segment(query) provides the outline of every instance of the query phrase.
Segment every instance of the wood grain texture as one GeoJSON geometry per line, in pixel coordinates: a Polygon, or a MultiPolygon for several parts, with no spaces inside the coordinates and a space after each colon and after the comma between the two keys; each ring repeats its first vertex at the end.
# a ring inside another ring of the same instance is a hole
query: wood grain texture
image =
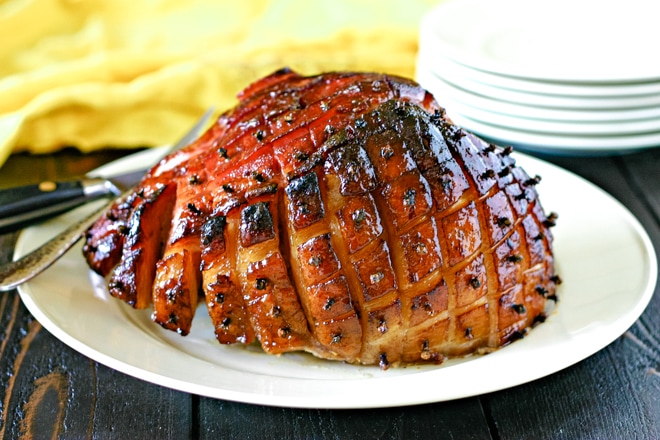
{"type": "Polygon", "coordinates": [[[626,175],[626,179],[630,182],[636,195],[647,202],[650,209],[655,217],[656,222],[660,223],[660,147],[645,154],[639,154],[622,157],[621,161],[624,166],[624,171],[626,175]]]}
{"type": "Polygon", "coordinates": [[[125,439],[137,435],[141,438],[189,438],[192,429],[191,406],[191,396],[137,380],[98,364],[77,353],[59,342],[36,322],[21,305],[18,309],[11,341],[0,362],[2,397],[4,405],[2,432],[8,438],[16,438],[25,435],[29,438],[110,438],[125,439]]]}
{"type": "Polygon", "coordinates": [[[200,399],[200,439],[365,439],[426,439],[437,438],[476,439],[490,439],[491,435],[477,397],[448,403],[442,403],[401,408],[393,408],[357,410],[355,411],[275,408],[220,401],[211,399],[200,399]]]}

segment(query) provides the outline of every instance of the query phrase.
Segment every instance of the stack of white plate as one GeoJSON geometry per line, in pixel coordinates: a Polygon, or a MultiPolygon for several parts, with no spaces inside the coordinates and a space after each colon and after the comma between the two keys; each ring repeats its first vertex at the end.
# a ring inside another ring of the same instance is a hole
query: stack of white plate
{"type": "Polygon", "coordinates": [[[437,6],[424,17],[420,27],[420,44],[417,65],[417,80],[432,93],[456,123],[490,140],[530,150],[549,152],[607,153],[624,152],[660,146],[660,4],[653,0],[449,0],[437,6]]]}

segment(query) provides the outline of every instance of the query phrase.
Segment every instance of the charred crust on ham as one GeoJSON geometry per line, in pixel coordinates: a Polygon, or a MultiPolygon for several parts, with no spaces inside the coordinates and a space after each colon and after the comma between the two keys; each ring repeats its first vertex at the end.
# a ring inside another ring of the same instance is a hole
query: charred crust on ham
{"type": "Polygon", "coordinates": [[[238,106],[225,112],[195,143],[161,161],[145,177],[136,191],[114,205],[86,234],[83,252],[91,268],[107,278],[110,294],[138,308],[154,304],[154,321],[183,335],[189,331],[199,294],[211,316],[216,338],[222,344],[258,342],[266,352],[275,354],[304,350],[322,358],[387,367],[418,362],[441,363],[446,357],[488,352],[515,341],[550,315],[545,303],[556,300],[560,279],[554,272],[551,229],[557,221],[556,213],[544,214],[535,187],[541,182],[516,165],[512,150],[487,143],[454,124],[431,94],[410,80],[387,75],[344,72],[305,77],[285,68],[251,84],[239,96],[238,106]]]}

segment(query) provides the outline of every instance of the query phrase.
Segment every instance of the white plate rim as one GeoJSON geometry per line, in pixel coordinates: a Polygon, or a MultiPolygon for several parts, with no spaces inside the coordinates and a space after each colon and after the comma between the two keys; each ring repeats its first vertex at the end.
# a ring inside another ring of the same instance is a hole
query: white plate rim
{"type": "Polygon", "coordinates": [[[640,151],[646,149],[657,148],[660,143],[660,132],[643,133],[639,134],[598,136],[567,134],[550,134],[541,132],[516,130],[494,123],[488,123],[480,121],[462,113],[448,111],[449,117],[457,124],[482,136],[506,145],[510,144],[520,148],[534,147],[537,151],[556,152],[563,151],[577,153],[616,153],[640,151]]]}
{"type": "Polygon", "coordinates": [[[563,121],[610,122],[622,122],[649,119],[660,117],[660,106],[623,109],[610,109],[606,110],[588,109],[565,109],[549,107],[524,105],[493,99],[489,97],[478,95],[456,87],[444,81],[442,77],[435,74],[428,66],[425,59],[418,59],[416,69],[417,80],[424,86],[429,87],[441,104],[446,95],[453,99],[475,108],[512,116],[553,121],[563,121]]]}
{"type": "MultiPolygon", "coordinates": [[[[561,135],[591,135],[595,136],[610,135],[632,135],[653,132],[660,132],[660,114],[656,117],[632,120],[593,121],[576,119],[561,121],[535,118],[527,116],[513,116],[508,114],[472,106],[443,96],[443,103],[447,109],[451,109],[462,114],[479,121],[518,130],[561,135]]],[[[433,88],[432,79],[442,80],[429,72],[419,74],[418,79],[433,88]]],[[[449,83],[445,83],[446,87],[450,87],[449,83]]]]}
{"type": "Polygon", "coordinates": [[[534,132],[549,135],[584,136],[632,136],[645,133],[660,132],[660,118],[635,121],[620,121],[600,122],[578,121],[559,121],[543,120],[511,116],[480,109],[453,102],[450,107],[448,100],[447,110],[451,109],[468,116],[472,119],[516,130],[534,132]]]}
{"type": "MultiPolygon", "coordinates": [[[[570,303],[567,297],[560,301],[556,314],[551,314],[547,322],[531,331],[529,336],[492,354],[435,367],[414,367],[389,373],[336,363],[329,367],[365,371],[366,377],[359,374],[346,380],[301,379],[227,370],[200,359],[179,353],[150,334],[128,329],[136,340],[145,339],[149,346],[134,348],[164,354],[169,362],[165,364],[157,359],[129,360],[107,355],[107,344],[121,344],[122,349],[133,341],[115,341],[111,338],[91,344],[82,344],[80,334],[71,333],[79,330],[68,328],[64,317],[56,321],[50,313],[61,301],[43,301],[44,288],[39,286],[36,279],[19,287],[19,293],[26,307],[49,332],[66,344],[92,359],[131,376],[173,389],[215,398],[262,405],[304,408],[371,408],[412,405],[457,399],[504,389],[544,377],[580,361],[606,346],[628,329],[648,305],[657,280],[657,260],[651,241],[641,225],[631,213],[611,196],[585,180],[546,162],[516,153],[516,160],[531,173],[541,172],[579,187],[572,192],[584,192],[604,205],[614,220],[622,222],[626,230],[635,237],[636,245],[632,252],[643,260],[644,270],[636,274],[639,290],[632,292],[630,308],[611,311],[617,315],[611,322],[598,323],[596,332],[584,324],[558,346],[534,346],[553,329],[553,322],[566,326],[562,319],[571,314],[562,310],[562,304],[570,303]],[[506,377],[492,376],[503,369],[507,372],[506,377]],[[478,378],[471,382],[460,381],[466,377],[478,378]],[[172,368],[186,368],[184,372],[172,368]],[[158,349],[151,350],[151,343],[158,349]]],[[[45,225],[25,229],[16,243],[16,259],[36,244],[35,240],[54,232],[45,225]]],[[[62,260],[79,270],[84,263],[82,257],[69,254],[62,260]]],[[[127,168],[127,158],[105,167],[106,171],[127,168]]],[[[110,312],[124,306],[110,297],[110,312]]],[[[91,317],[96,327],[106,314],[91,317]]],[[[559,231],[569,230],[560,223],[555,231],[559,240],[559,231]]],[[[138,154],[139,158],[147,157],[155,151],[149,150],[138,154]]],[[[81,315],[64,307],[65,313],[72,313],[66,319],[81,315]]],[[[41,276],[42,282],[48,284],[48,271],[41,276]]],[[[282,359],[267,357],[273,366],[282,359]]],[[[546,199],[555,201],[563,199],[557,195],[546,199]]],[[[50,273],[67,277],[53,268],[50,273]]],[[[135,164],[145,162],[131,158],[135,164]]],[[[563,285],[561,295],[567,295],[563,285]]],[[[88,291],[88,286],[84,285],[81,290],[88,291]]]]}
{"type": "Polygon", "coordinates": [[[500,87],[488,82],[476,81],[467,76],[454,74],[450,68],[440,71],[433,71],[436,77],[456,88],[493,99],[525,106],[550,108],[564,110],[598,111],[605,110],[617,110],[656,108],[660,106],[660,91],[639,95],[626,94],[615,96],[598,95],[594,96],[570,96],[555,94],[542,94],[500,87]]]}
{"type": "MultiPolygon", "coordinates": [[[[509,126],[499,125],[493,121],[484,122],[472,117],[468,111],[472,108],[476,108],[495,113],[510,114],[507,110],[513,105],[506,103],[501,103],[454,88],[429,72],[421,70],[417,72],[417,80],[434,95],[439,102],[446,107],[448,116],[456,123],[475,133],[504,144],[512,144],[521,148],[531,149],[548,152],[599,153],[617,153],[637,151],[652,148],[657,148],[660,143],[660,130],[627,134],[615,133],[607,135],[593,135],[581,133],[546,133],[530,129],[524,130],[517,130],[509,126]],[[491,103],[503,112],[499,112],[489,107],[491,103]],[[452,108],[454,102],[459,104],[452,108]]],[[[532,117],[534,108],[529,108],[530,117],[532,117]]]]}
{"type": "Polygon", "coordinates": [[[660,93],[660,81],[602,84],[547,81],[513,77],[477,69],[460,63],[452,59],[443,56],[441,52],[434,51],[428,40],[419,41],[418,59],[428,66],[428,70],[441,77],[446,77],[455,81],[461,79],[507,90],[521,92],[536,95],[542,95],[589,98],[642,96],[660,93]]]}

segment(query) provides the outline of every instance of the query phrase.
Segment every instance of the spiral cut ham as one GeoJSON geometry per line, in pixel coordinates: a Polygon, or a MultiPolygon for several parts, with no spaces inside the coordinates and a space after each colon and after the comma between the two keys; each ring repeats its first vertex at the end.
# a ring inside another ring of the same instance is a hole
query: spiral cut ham
{"type": "Polygon", "coordinates": [[[240,94],[238,106],[222,115],[196,142],[164,159],[147,173],[130,197],[120,201],[88,231],[83,252],[92,270],[108,278],[109,294],[137,308],[153,307],[153,320],[165,328],[187,335],[200,302],[210,315],[218,342],[225,344],[258,342],[267,354],[306,351],[319,357],[386,368],[392,365],[441,361],[446,357],[493,350],[523,336],[530,327],[544,319],[547,299],[554,299],[559,278],[554,274],[551,227],[556,215],[545,215],[534,187],[540,178],[527,176],[505,149],[489,144],[453,124],[430,94],[408,79],[369,73],[330,73],[307,78],[283,69],[253,84],[240,94]]]}

